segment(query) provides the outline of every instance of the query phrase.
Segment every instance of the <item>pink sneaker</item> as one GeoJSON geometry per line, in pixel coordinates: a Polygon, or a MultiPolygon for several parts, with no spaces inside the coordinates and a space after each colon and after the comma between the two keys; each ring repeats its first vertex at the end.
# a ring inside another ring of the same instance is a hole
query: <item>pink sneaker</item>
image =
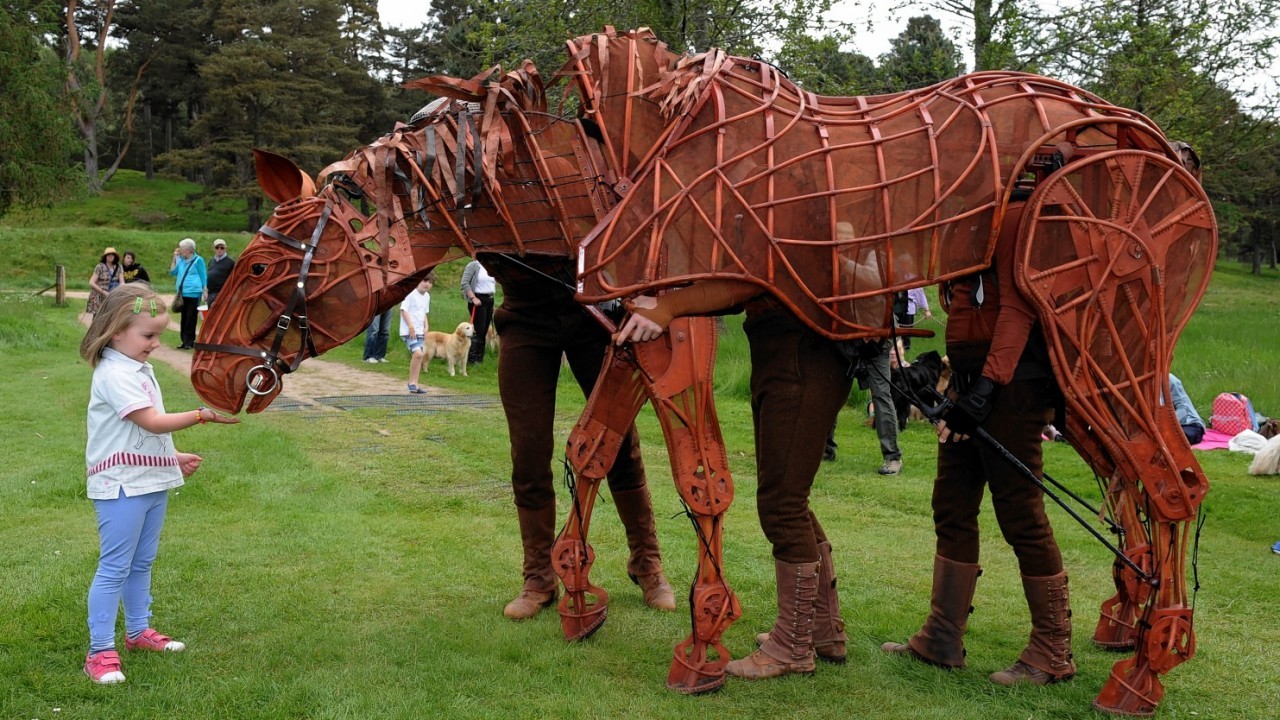
{"type": "Polygon", "coordinates": [[[121,660],[116,650],[107,650],[89,654],[86,658],[83,670],[88,677],[96,684],[110,684],[121,683],[125,681],[125,677],[121,671],[121,660]]]}
{"type": "Polygon", "coordinates": [[[160,652],[179,652],[185,649],[185,644],[159,633],[153,629],[147,628],[136,640],[126,638],[125,646],[129,650],[140,650],[160,652]]]}

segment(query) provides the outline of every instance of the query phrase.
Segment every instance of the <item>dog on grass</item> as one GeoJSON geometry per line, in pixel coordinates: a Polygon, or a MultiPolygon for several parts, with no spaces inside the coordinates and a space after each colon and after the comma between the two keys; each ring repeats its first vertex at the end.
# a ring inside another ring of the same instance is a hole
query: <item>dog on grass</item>
{"type": "Polygon", "coordinates": [[[424,347],[423,372],[427,371],[430,361],[434,358],[443,358],[447,363],[449,376],[455,376],[455,368],[460,368],[463,376],[468,375],[466,362],[475,328],[470,322],[463,322],[458,325],[453,333],[430,331],[426,333],[424,347]]]}
{"type": "Polygon", "coordinates": [[[499,352],[499,338],[495,324],[491,322],[486,334],[486,347],[496,354],[499,352]]]}
{"type": "Polygon", "coordinates": [[[950,369],[948,361],[936,351],[930,351],[920,355],[909,364],[891,369],[891,393],[897,416],[899,430],[905,429],[909,418],[914,417],[924,419],[924,415],[914,404],[914,399],[930,397],[924,390],[929,387],[940,393],[944,391],[950,380],[950,369]]]}

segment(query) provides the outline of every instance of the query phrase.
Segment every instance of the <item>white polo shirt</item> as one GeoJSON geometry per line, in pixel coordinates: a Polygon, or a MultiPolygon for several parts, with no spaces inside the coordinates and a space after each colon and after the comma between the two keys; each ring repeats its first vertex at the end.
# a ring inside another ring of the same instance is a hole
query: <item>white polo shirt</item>
{"type": "Polygon", "coordinates": [[[401,337],[407,337],[409,333],[409,326],[405,319],[405,312],[413,319],[414,327],[419,335],[423,334],[430,308],[430,292],[421,293],[415,288],[402,302],[401,307],[399,333],[401,337]]]}
{"type": "Polygon", "coordinates": [[[140,408],[153,407],[159,412],[165,412],[162,396],[151,365],[138,362],[111,348],[106,348],[94,372],[87,416],[88,436],[86,450],[87,494],[90,499],[117,499],[121,490],[129,497],[161,491],[181,486],[184,482],[170,433],[152,434],[125,417],[140,408]]]}

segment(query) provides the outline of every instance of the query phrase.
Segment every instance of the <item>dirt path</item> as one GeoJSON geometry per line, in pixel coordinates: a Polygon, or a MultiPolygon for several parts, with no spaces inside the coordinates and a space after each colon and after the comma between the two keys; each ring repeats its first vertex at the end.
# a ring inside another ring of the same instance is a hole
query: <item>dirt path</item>
{"type": "MultiPolygon", "coordinates": [[[[299,366],[298,370],[284,377],[281,396],[295,401],[311,409],[337,410],[330,405],[315,402],[318,398],[338,396],[404,395],[401,379],[318,358],[308,358],[299,366]]],[[[161,360],[189,377],[192,353],[163,344],[152,353],[152,357],[161,360]]],[[[67,297],[86,301],[89,293],[82,291],[68,291],[67,297]]],[[[429,396],[451,394],[441,389],[423,385],[429,396]]],[[[87,313],[81,313],[80,321],[87,326],[91,318],[87,313]]],[[[169,323],[169,328],[178,332],[179,324],[174,320],[169,323]]],[[[172,296],[161,294],[166,303],[172,301],[172,296]]]]}

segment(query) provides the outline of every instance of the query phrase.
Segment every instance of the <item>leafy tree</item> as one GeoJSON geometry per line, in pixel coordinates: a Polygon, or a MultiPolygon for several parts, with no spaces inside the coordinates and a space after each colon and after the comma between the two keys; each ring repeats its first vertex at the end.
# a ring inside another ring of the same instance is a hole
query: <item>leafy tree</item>
{"type": "Polygon", "coordinates": [[[41,40],[56,29],[57,5],[33,0],[4,0],[0,5],[0,218],[14,205],[48,204],[66,193],[75,173],[68,160],[79,148],[76,135],[68,117],[70,103],[63,91],[65,69],[54,54],[41,40]]]}
{"type": "Polygon", "coordinates": [[[776,58],[779,65],[794,82],[811,91],[826,95],[844,95],[875,94],[881,92],[883,85],[874,61],[861,53],[841,50],[841,38],[837,35],[825,35],[819,38],[814,38],[804,33],[789,38],[782,47],[776,58]]]}
{"type": "Polygon", "coordinates": [[[252,149],[259,146],[294,158],[313,173],[360,145],[360,137],[374,138],[390,128],[381,88],[364,68],[347,61],[353,54],[339,29],[344,10],[335,0],[308,0],[300,4],[291,0],[224,0],[211,6],[210,28],[217,51],[200,67],[200,77],[206,90],[200,104],[202,112],[190,128],[194,147],[177,149],[159,158],[169,167],[198,174],[208,191],[208,198],[241,197],[246,200],[248,227],[253,230],[261,223],[262,197],[255,183],[252,149]]]}
{"type": "Polygon", "coordinates": [[[1267,206],[1265,187],[1274,185],[1276,168],[1257,160],[1275,156],[1277,98],[1250,89],[1260,69],[1268,68],[1280,45],[1280,33],[1276,22],[1280,0],[1100,0],[1086,0],[1072,24],[1062,25],[1062,32],[1077,38],[1060,58],[1049,65],[1050,70],[1075,81],[1112,102],[1138,110],[1154,120],[1171,137],[1192,143],[1204,161],[1204,185],[1215,203],[1222,238],[1228,252],[1255,247],[1274,226],[1266,221],[1275,211],[1267,206]]]}
{"type": "Polygon", "coordinates": [[[86,185],[90,192],[98,193],[119,167],[127,152],[132,136],[133,113],[140,81],[147,67],[145,62],[140,64],[124,105],[122,145],[111,165],[100,175],[100,136],[111,93],[106,81],[106,60],[109,36],[113,25],[116,0],[109,0],[86,6],[83,13],[77,0],[67,0],[65,17],[67,70],[67,85],[73,99],[74,115],[83,138],[86,185]],[[92,59],[83,56],[84,49],[92,50],[92,59]],[[82,37],[82,26],[86,32],[82,37]]]}
{"type": "Polygon", "coordinates": [[[891,50],[880,57],[879,71],[886,91],[913,89],[927,86],[957,76],[964,71],[960,51],[943,31],[940,22],[932,16],[917,16],[909,19],[906,29],[891,42],[891,50]]]}
{"type": "Polygon", "coordinates": [[[136,160],[151,178],[153,170],[153,158],[156,152],[167,152],[184,143],[186,130],[192,117],[198,116],[205,88],[200,76],[200,67],[215,50],[211,37],[210,14],[201,0],[147,0],[118,7],[113,35],[124,45],[109,57],[109,84],[123,88],[142,66],[147,66],[139,87],[139,102],[142,119],[140,130],[140,157],[136,160]]]}

